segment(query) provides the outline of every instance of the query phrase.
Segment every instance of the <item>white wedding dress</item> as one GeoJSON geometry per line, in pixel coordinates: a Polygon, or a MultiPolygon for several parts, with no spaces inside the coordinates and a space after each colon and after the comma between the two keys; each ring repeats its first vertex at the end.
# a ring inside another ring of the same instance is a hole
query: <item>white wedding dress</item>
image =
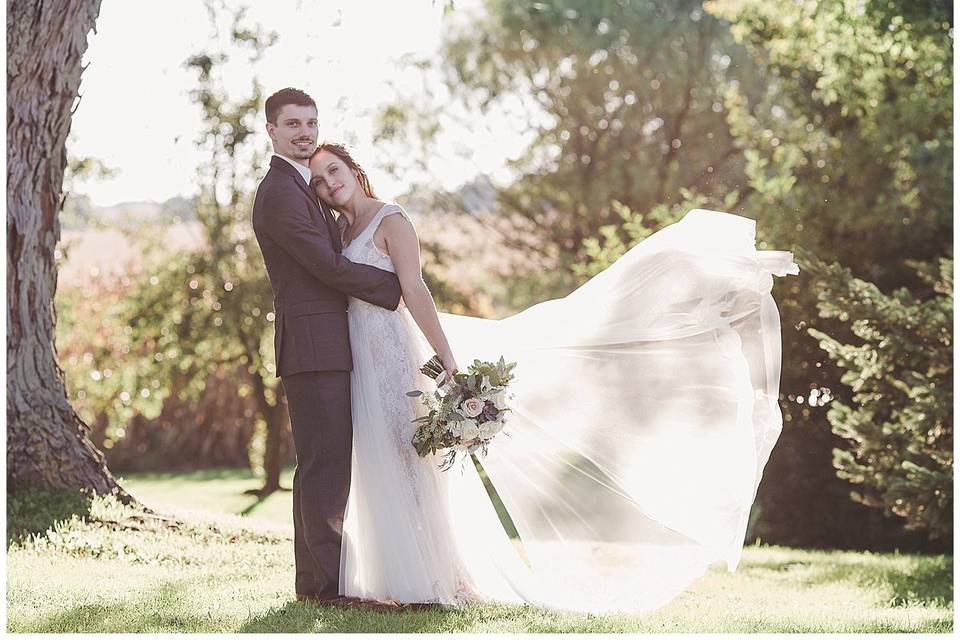
{"type": "MultiPolygon", "coordinates": [[[[411,443],[413,418],[423,414],[419,400],[405,395],[408,390],[435,388],[418,368],[434,354],[406,308],[390,311],[351,297],[348,314],[353,363],[351,376],[353,435],[352,479],[343,532],[340,590],[346,596],[458,606],[473,602],[523,603],[586,612],[648,612],[670,601],[717,560],[736,569],[760,476],[783,423],[777,402],[781,361],[779,315],[771,294],[772,276],[799,272],[788,251],[756,251],[753,220],[725,213],[695,209],[631,249],[614,264],[565,298],[544,302],[500,321],[441,314],[441,323],[462,369],[475,359],[515,361],[517,409],[480,462],[506,508],[520,538],[510,539],[470,459],[441,473],[439,455],[419,458],[411,443]]],[[[394,271],[391,259],[374,246],[373,235],[383,217],[395,214],[410,218],[400,206],[388,203],[342,253],[351,260],[394,271]]]]}

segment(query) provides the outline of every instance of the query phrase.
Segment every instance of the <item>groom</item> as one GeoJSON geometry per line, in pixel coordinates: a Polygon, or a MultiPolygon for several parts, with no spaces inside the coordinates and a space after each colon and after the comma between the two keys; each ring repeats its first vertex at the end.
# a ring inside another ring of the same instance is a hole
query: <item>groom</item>
{"type": "Polygon", "coordinates": [[[288,405],[297,462],[293,484],[295,567],[295,588],[298,599],[335,603],[346,600],[338,595],[343,518],[350,484],[352,441],[350,374],[352,363],[347,320],[347,294],[393,311],[398,307],[402,289],[394,273],[351,262],[340,255],[342,247],[337,225],[327,207],[321,205],[309,186],[311,174],[307,164],[317,145],[317,109],[312,97],[297,89],[285,87],[265,100],[266,126],[274,148],[269,170],[258,187],[253,209],[253,225],[274,294],[276,375],[281,378],[288,405]]]}

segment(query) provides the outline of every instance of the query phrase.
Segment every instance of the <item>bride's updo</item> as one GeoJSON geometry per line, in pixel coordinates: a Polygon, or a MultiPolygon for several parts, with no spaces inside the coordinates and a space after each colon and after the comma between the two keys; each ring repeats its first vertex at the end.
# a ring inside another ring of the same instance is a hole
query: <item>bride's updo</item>
{"type": "Polygon", "coordinates": [[[354,173],[365,195],[372,198],[378,198],[373,190],[368,177],[365,171],[353,157],[345,144],[329,141],[325,141],[320,144],[312,155],[311,159],[316,158],[321,152],[326,151],[336,156],[346,164],[354,173]]]}

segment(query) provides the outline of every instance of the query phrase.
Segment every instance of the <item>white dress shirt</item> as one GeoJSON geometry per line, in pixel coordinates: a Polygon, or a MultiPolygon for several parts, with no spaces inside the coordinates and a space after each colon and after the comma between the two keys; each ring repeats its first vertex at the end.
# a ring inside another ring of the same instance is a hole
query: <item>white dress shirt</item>
{"type": "Polygon", "coordinates": [[[274,156],[281,158],[295,167],[303,178],[309,188],[310,181],[312,174],[309,168],[283,155],[274,152],[274,156]]]}

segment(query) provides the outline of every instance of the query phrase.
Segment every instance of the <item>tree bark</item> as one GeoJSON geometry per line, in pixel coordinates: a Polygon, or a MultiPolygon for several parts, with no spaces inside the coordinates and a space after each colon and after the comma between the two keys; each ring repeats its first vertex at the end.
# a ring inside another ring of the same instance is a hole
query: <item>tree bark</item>
{"type": "Polygon", "coordinates": [[[264,493],[270,493],[281,489],[280,481],[281,469],[281,444],[282,430],[285,425],[280,421],[284,415],[282,402],[272,412],[267,428],[267,432],[264,467],[265,471],[264,493]]]}
{"type": "Polygon", "coordinates": [[[27,486],[61,489],[85,488],[101,495],[116,489],[122,501],[131,501],[105,466],[103,456],[87,438],[88,429],[67,400],[63,374],[56,359],[54,295],[58,281],[54,253],[60,237],[59,214],[66,156],[65,145],[82,74],[81,59],[87,47],[87,38],[99,14],[101,0],[39,0],[31,2],[7,1],[7,154],[7,296],[7,470],[10,489],[27,486]]]}
{"type": "Polygon", "coordinates": [[[264,456],[264,485],[258,490],[258,494],[262,496],[281,490],[280,479],[282,464],[282,436],[288,420],[285,403],[278,384],[276,391],[276,403],[271,405],[266,396],[266,386],[261,375],[258,371],[252,375],[256,398],[260,411],[261,416],[266,422],[266,438],[264,456]]]}

